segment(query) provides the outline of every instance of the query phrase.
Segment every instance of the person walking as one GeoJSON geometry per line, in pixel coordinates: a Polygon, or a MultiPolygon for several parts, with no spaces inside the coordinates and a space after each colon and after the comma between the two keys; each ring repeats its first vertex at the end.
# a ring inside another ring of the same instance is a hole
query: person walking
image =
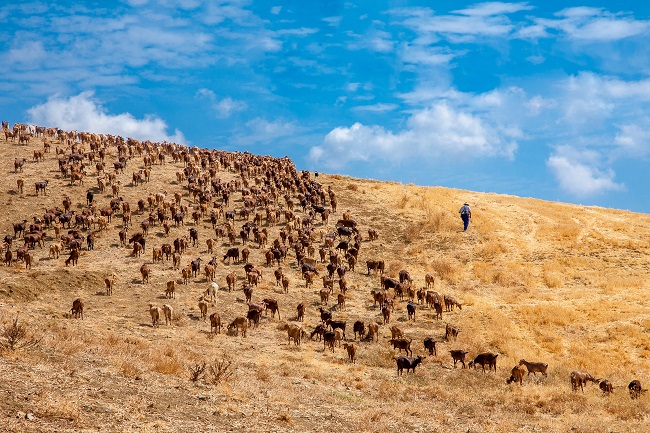
{"type": "Polygon", "coordinates": [[[464,231],[466,231],[469,225],[469,222],[471,218],[471,210],[468,203],[466,201],[463,206],[460,208],[459,212],[464,224],[464,231]]]}

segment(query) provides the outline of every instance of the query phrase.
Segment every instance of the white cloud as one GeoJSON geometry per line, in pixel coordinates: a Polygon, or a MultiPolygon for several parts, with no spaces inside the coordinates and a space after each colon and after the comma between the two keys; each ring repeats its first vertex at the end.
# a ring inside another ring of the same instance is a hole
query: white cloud
{"type": "Polygon", "coordinates": [[[638,124],[630,124],[622,125],[619,131],[616,135],[614,141],[618,147],[617,151],[622,153],[626,156],[637,157],[644,157],[650,154],[650,118],[646,118],[639,121],[638,124]]]}
{"type": "Polygon", "coordinates": [[[241,101],[234,100],[230,97],[226,97],[214,105],[215,108],[219,116],[223,118],[228,117],[233,113],[242,111],[247,110],[248,106],[245,102],[241,101]]]}
{"type": "Polygon", "coordinates": [[[396,104],[390,103],[378,103],[371,105],[365,105],[357,106],[352,108],[353,111],[362,112],[383,112],[392,111],[400,107],[396,104]]]}
{"type": "Polygon", "coordinates": [[[505,14],[509,14],[521,11],[534,9],[533,7],[527,5],[527,2],[515,3],[491,2],[484,3],[481,3],[465,9],[453,11],[453,13],[473,16],[489,16],[505,14]]]}
{"type": "Polygon", "coordinates": [[[350,33],[348,34],[354,38],[354,40],[348,44],[348,49],[353,50],[362,50],[367,49],[371,51],[382,53],[388,53],[393,51],[396,42],[392,40],[392,35],[388,32],[380,30],[372,30],[363,35],[358,35],[350,33]]]}
{"type": "Polygon", "coordinates": [[[321,20],[325,22],[330,26],[335,27],[339,27],[340,23],[343,18],[342,16],[333,16],[329,17],[326,17],[321,20]]]}
{"type": "Polygon", "coordinates": [[[443,103],[438,103],[416,112],[408,119],[405,130],[393,132],[377,125],[367,126],[357,122],[349,127],[337,127],[328,133],[321,146],[312,147],[309,159],[339,169],[350,161],[388,160],[392,161],[410,158],[429,158],[462,157],[466,158],[499,156],[512,159],[517,148],[516,138],[522,134],[515,128],[507,128],[492,124],[481,117],[460,110],[443,103]]]}
{"type": "Polygon", "coordinates": [[[451,60],[456,56],[449,51],[449,50],[442,47],[431,47],[404,43],[402,46],[402,61],[406,63],[428,65],[448,65],[451,60]]]}
{"type": "Polygon", "coordinates": [[[245,125],[245,129],[242,129],[235,133],[231,140],[232,143],[239,146],[248,146],[273,143],[281,139],[291,139],[298,134],[305,130],[297,126],[295,122],[280,120],[268,120],[260,116],[249,121],[245,125]]]}
{"type": "Polygon", "coordinates": [[[308,36],[317,33],[319,30],[315,28],[299,27],[301,28],[285,29],[277,30],[275,33],[279,35],[303,36],[308,36]]]}
{"type": "Polygon", "coordinates": [[[644,20],[637,20],[627,14],[615,14],[599,8],[582,7],[564,9],[556,14],[557,19],[533,18],[535,24],[529,27],[524,27],[518,31],[518,36],[524,38],[537,38],[553,36],[548,30],[553,30],[576,42],[609,42],[647,34],[650,29],[650,21],[644,20]]]}
{"type": "Polygon", "coordinates": [[[277,15],[281,12],[282,8],[282,6],[275,6],[271,8],[271,14],[276,15],[277,15]]]}
{"type": "Polygon", "coordinates": [[[66,99],[56,96],[48,98],[47,102],[33,107],[28,110],[30,122],[35,124],[52,127],[56,127],[68,130],[87,131],[91,132],[118,135],[144,140],[161,141],[169,141],[182,144],[186,141],[182,133],[176,129],[172,135],[167,133],[168,126],[163,120],[154,115],[147,115],[142,119],[136,119],[131,113],[109,114],[93,97],[93,92],[84,92],[66,99]]]}
{"type": "Polygon", "coordinates": [[[208,99],[212,102],[212,107],[216,112],[217,116],[221,118],[226,118],[234,113],[246,110],[249,106],[243,101],[234,100],[230,97],[226,97],[220,100],[219,100],[217,96],[212,90],[206,88],[202,88],[197,91],[196,96],[208,99]]]}
{"type": "MultiPolygon", "coordinates": [[[[547,166],[553,173],[563,190],[577,197],[586,197],[609,191],[623,191],[626,189],[625,185],[614,181],[615,174],[611,169],[600,170],[589,163],[590,161],[585,162],[580,160],[580,155],[575,155],[575,152],[569,151],[568,153],[574,153],[573,158],[569,155],[563,155],[563,149],[560,149],[560,153],[552,154],[547,161],[547,166]]],[[[581,155],[587,157],[588,160],[593,160],[593,155],[581,155]]]]}

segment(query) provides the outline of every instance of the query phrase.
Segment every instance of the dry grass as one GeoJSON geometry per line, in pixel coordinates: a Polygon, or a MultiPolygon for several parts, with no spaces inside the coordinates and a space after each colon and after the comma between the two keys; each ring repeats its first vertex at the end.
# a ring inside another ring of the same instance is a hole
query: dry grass
{"type": "MultiPolygon", "coordinates": [[[[151,263],[150,249],[188,234],[191,220],[165,237],[160,226],[152,227],[145,257],[135,258],[118,243],[121,210],[106,230],[98,231],[95,251],[83,251],[77,267],[65,267],[62,259],[48,259],[47,248],[53,241],[53,230],[47,230],[46,248],[33,250],[35,266],[27,271],[22,263],[0,269],[0,321],[8,327],[17,315],[40,344],[28,348],[2,351],[0,408],[9,415],[7,431],[197,431],[213,425],[216,415],[236,431],[249,431],[264,424],[266,430],[293,431],[347,430],[380,432],[403,431],[469,431],[478,432],[553,431],[648,431],[650,398],[631,401],[623,388],[634,377],[646,381],[650,371],[650,312],[647,305],[650,217],[626,212],[442,188],[425,188],[321,174],[317,180],[336,192],[340,210],[350,210],[364,235],[369,227],[379,230],[379,241],[362,243],[357,272],[349,272],[345,310],[336,309],[331,296],[328,307],[337,319],[346,320],[351,341],[354,320],[382,322],[380,309],[374,306],[369,292],[379,286],[379,276],[365,273],[365,260],[384,259],[387,274],[395,278],[401,269],[409,270],[416,288],[423,287],[426,272],[437,276],[433,290],[461,301],[463,309],[443,313],[443,321],[436,320],[432,310],[419,306],[416,322],[406,320],[405,302],[396,300],[390,324],[381,326],[379,342],[358,341],[357,364],[350,364],[344,349],[324,350],[322,342],[305,338],[300,346],[289,343],[278,319],[264,315],[258,328],[249,328],[247,338],[210,333],[209,322],[200,319],[196,301],[207,285],[203,274],[178,287],[176,299],[164,299],[165,282],[182,276],[167,262],[151,263]],[[438,339],[438,356],[428,356],[414,374],[396,375],[394,356],[401,354],[388,344],[390,325],[400,326],[411,339],[414,355],[425,355],[422,340],[428,336],[438,339]],[[487,350],[499,353],[497,374],[451,367],[450,349],[467,349],[469,359],[487,350]],[[549,378],[526,378],[523,387],[504,384],[512,366],[521,358],[549,363],[549,378]],[[606,399],[592,383],[581,393],[571,393],[567,375],[576,368],[613,381],[617,392],[606,399]],[[147,303],[173,305],[173,324],[152,328],[147,303]],[[470,201],[474,212],[469,232],[464,233],[457,212],[463,201],[470,201]],[[65,315],[77,296],[86,302],[85,320],[74,320],[65,315]],[[114,272],[118,275],[113,296],[104,296],[104,278],[114,272]],[[146,261],[153,270],[149,284],[140,284],[139,266],[146,261]],[[461,328],[457,341],[444,341],[445,323],[461,328]],[[12,414],[31,411],[38,417],[33,427],[12,414]]],[[[60,207],[64,193],[70,196],[78,213],[84,209],[86,189],[96,186],[92,175],[84,185],[71,185],[55,171],[58,164],[52,152],[43,163],[26,162],[23,174],[7,170],[0,182],[0,198],[5,208],[0,220],[3,233],[13,233],[11,223],[41,215],[44,207],[60,207]],[[32,190],[34,180],[50,179],[49,195],[36,197],[32,190]],[[15,192],[16,178],[26,179],[25,194],[15,192]]],[[[310,333],[319,322],[319,280],[307,290],[292,253],[282,267],[292,282],[287,295],[273,284],[272,269],[264,267],[263,250],[252,244],[250,261],[263,269],[264,280],[253,291],[253,301],[273,296],[280,304],[282,321],[295,317],[295,306],[302,301],[308,307],[304,327],[310,333]]],[[[138,200],[161,191],[182,193],[184,204],[193,205],[185,184],[177,184],[175,173],[184,167],[170,162],[152,167],[152,181],[137,188],[129,184],[131,173],[144,167],[136,156],[121,176],[121,196],[134,207],[138,200]]],[[[244,277],[242,266],[218,262],[216,280],[222,288],[230,271],[238,274],[237,291],[221,290],[209,313],[218,312],[224,325],[248,311],[240,288],[244,277]]],[[[182,258],[182,267],[197,257],[209,261],[204,241],[215,234],[207,217],[198,223],[200,247],[192,247],[182,258]]],[[[13,168],[13,158],[31,158],[30,152],[43,144],[38,139],[28,146],[6,143],[0,166],[13,168]]],[[[110,192],[95,195],[100,207],[107,205],[112,197],[110,192]]],[[[234,193],[228,211],[241,208],[241,193],[234,193]]],[[[285,222],[267,227],[272,242],[285,222]]],[[[237,177],[234,172],[221,171],[217,174],[225,183],[237,177]]],[[[220,258],[229,244],[218,242],[214,255],[220,258]]],[[[317,223],[316,231],[331,232],[334,226],[317,223]]],[[[134,213],[135,230],[147,214],[134,213]]],[[[245,221],[237,217],[237,230],[245,221]]]]}

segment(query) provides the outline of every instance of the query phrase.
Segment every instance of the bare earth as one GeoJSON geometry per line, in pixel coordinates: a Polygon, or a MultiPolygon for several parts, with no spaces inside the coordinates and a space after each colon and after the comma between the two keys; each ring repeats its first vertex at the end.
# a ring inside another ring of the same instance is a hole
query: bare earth
{"type": "MultiPolygon", "coordinates": [[[[161,225],[150,227],[144,256],[136,258],[119,242],[118,231],[123,228],[120,210],[105,230],[98,230],[94,251],[83,250],[77,266],[65,266],[66,252],[58,259],[48,258],[48,248],[54,241],[54,229],[48,228],[45,247],[32,250],[35,260],[30,270],[22,262],[0,267],[0,332],[16,319],[29,331],[24,341],[40,340],[35,347],[0,352],[0,432],[37,432],[362,431],[375,432],[650,432],[650,394],[631,401],[626,386],[633,378],[650,387],[650,308],[647,304],[650,215],[493,194],[354,179],[335,175],[311,177],[337,193],[338,209],[325,226],[316,218],[316,234],[331,233],[343,212],[349,210],[364,236],[356,272],[348,272],[346,309],[336,308],[337,283],[327,306],[336,319],[347,320],[347,340],[353,341],[352,325],[356,320],[381,322],[379,342],[359,341],[356,364],[349,363],[345,349],[324,350],[322,341],[305,339],[299,347],[289,342],[282,324],[296,319],[296,305],[303,301],[307,307],[304,328],[309,334],[319,322],[321,277],[307,290],[292,249],[282,269],[292,279],[288,295],[275,285],[274,266],[267,268],[262,249],[250,241],[251,262],[264,270],[262,282],[253,291],[253,302],[270,296],[278,300],[282,319],[267,317],[244,338],[223,332],[211,336],[209,321],[199,319],[198,299],[208,286],[203,270],[186,285],[170,261],[152,263],[152,249],[187,234],[194,225],[189,216],[165,238],[161,225]],[[396,299],[389,325],[384,325],[379,307],[374,307],[371,290],[380,288],[380,276],[366,273],[366,260],[385,260],[387,276],[395,278],[401,269],[409,270],[416,290],[424,286],[426,272],[436,275],[434,291],[455,297],[463,306],[436,320],[433,311],[420,304],[414,321],[407,321],[406,300],[396,299]],[[414,356],[427,355],[414,374],[397,375],[394,357],[400,355],[389,343],[391,325],[399,325],[411,340],[414,356]],[[468,362],[481,352],[498,352],[497,373],[452,367],[449,349],[466,349],[468,362]],[[523,386],[505,383],[511,369],[521,358],[548,363],[548,378],[525,376],[523,386]],[[604,397],[597,384],[588,383],[583,392],[572,392],[569,373],[578,369],[614,383],[614,395],[604,397]],[[214,366],[230,361],[229,376],[218,381],[190,380],[190,369],[203,363],[214,366]],[[148,303],[174,306],[174,324],[152,328],[148,303]],[[463,232],[458,210],[465,200],[472,206],[473,216],[468,232],[463,232]],[[84,320],[70,318],[71,301],[81,296],[85,303],[84,320]],[[428,356],[422,343],[425,336],[438,339],[437,356],[428,356]],[[179,283],[176,299],[165,299],[165,284],[172,279],[179,283]],[[461,329],[457,341],[444,340],[446,323],[461,329]],[[116,272],[114,294],[106,297],[103,279],[116,272]],[[149,283],[142,284],[139,268],[145,261],[152,269],[149,283]],[[377,229],[380,239],[368,242],[368,228],[377,229]]],[[[54,148],[63,144],[51,138],[52,150],[42,162],[32,162],[33,151],[44,147],[42,138],[32,138],[28,146],[1,139],[0,234],[13,234],[12,224],[44,215],[44,208],[62,207],[63,196],[69,195],[78,214],[86,207],[85,191],[97,187],[93,163],[82,186],[61,176],[54,148]],[[49,179],[47,196],[35,196],[34,182],[49,179]],[[14,158],[27,158],[23,172],[14,172],[14,158]],[[16,179],[25,179],[25,194],[16,193],[16,179]]],[[[144,167],[142,157],[134,157],[119,177],[122,187],[119,195],[135,210],[137,201],[162,191],[169,197],[179,191],[190,208],[194,203],[184,182],[176,182],[183,163],[152,166],[151,181],[136,187],[131,184],[132,173],[144,167]]],[[[221,261],[230,242],[219,239],[216,244],[218,297],[207,313],[219,312],[225,325],[248,310],[241,287],[245,277],[243,265],[221,261]],[[237,290],[227,292],[225,276],[234,271],[238,274],[237,290]]],[[[209,262],[205,239],[216,237],[208,216],[198,223],[199,245],[182,255],[182,266],[199,257],[209,262]]],[[[99,208],[109,205],[111,189],[94,195],[99,208]]],[[[271,243],[285,224],[284,218],[268,227],[271,243]]],[[[145,214],[134,212],[130,235],[138,231],[145,214]]],[[[241,193],[234,193],[227,211],[242,208],[241,193]]],[[[225,182],[239,177],[234,171],[221,171],[216,175],[225,182]]],[[[106,159],[110,168],[118,152],[112,146],[106,159]]],[[[245,220],[236,216],[236,234],[245,220]]],[[[23,245],[22,239],[15,239],[12,251],[23,245]]],[[[324,264],[317,264],[320,276],[326,273],[324,264]]]]}

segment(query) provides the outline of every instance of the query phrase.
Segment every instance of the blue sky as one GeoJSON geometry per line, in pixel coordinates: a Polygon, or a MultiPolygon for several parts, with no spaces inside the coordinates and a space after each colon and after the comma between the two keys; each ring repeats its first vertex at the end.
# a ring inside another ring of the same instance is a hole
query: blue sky
{"type": "Polygon", "coordinates": [[[191,145],[291,157],[299,168],[422,185],[434,185],[650,212],[648,161],[650,154],[650,4],[640,1],[546,1],[477,3],[460,1],[288,1],[128,0],[124,1],[17,2],[0,7],[0,117],[4,120],[157,140],[170,140],[191,145]]]}

